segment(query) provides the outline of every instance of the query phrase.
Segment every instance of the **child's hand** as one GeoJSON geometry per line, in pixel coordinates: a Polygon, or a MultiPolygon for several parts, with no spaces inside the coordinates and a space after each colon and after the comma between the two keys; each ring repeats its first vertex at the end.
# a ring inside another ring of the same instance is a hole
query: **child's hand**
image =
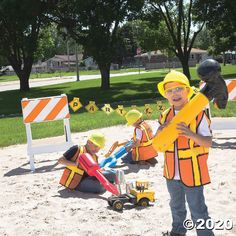
{"type": "Polygon", "coordinates": [[[180,130],[179,135],[189,138],[193,137],[195,133],[191,131],[187,125],[183,122],[182,122],[178,124],[177,125],[177,129],[179,132],[180,130]]]}

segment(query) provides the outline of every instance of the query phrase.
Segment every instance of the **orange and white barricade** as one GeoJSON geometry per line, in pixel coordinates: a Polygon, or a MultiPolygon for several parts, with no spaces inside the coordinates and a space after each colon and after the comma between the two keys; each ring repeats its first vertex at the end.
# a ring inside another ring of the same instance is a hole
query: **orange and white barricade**
{"type": "Polygon", "coordinates": [[[236,101],[236,79],[228,79],[230,80],[225,80],[227,86],[229,98],[227,99],[231,101],[236,101]]]}
{"type": "Polygon", "coordinates": [[[67,97],[64,93],[61,96],[47,97],[30,99],[24,98],[21,101],[22,110],[23,116],[23,121],[25,125],[26,129],[27,141],[27,151],[29,158],[31,171],[35,171],[34,160],[34,155],[36,154],[47,153],[52,152],[63,151],[67,149],[73,145],[71,138],[69,119],[70,117],[67,97]],[[47,122],[56,120],[64,120],[64,132],[66,140],[64,143],[37,146],[32,143],[31,123],[47,122]]]}

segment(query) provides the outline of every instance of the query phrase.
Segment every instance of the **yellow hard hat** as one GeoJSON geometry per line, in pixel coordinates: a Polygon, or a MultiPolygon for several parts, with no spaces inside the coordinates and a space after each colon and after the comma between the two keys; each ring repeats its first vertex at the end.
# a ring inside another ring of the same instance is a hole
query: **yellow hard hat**
{"type": "Polygon", "coordinates": [[[133,110],[135,109],[131,110],[125,115],[125,117],[127,121],[127,125],[133,125],[138,119],[142,117],[143,114],[137,110],[133,110]]]}
{"type": "Polygon", "coordinates": [[[190,98],[193,94],[193,88],[190,86],[188,78],[182,73],[174,70],[170,70],[172,71],[167,74],[162,82],[158,83],[157,87],[160,93],[163,97],[167,97],[165,95],[165,91],[164,86],[166,83],[173,82],[178,82],[183,84],[190,89],[188,96],[190,98]]]}
{"type": "Polygon", "coordinates": [[[105,144],[105,136],[103,134],[99,133],[94,133],[93,135],[92,133],[88,139],[89,140],[94,144],[100,148],[104,148],[105,144]]]}

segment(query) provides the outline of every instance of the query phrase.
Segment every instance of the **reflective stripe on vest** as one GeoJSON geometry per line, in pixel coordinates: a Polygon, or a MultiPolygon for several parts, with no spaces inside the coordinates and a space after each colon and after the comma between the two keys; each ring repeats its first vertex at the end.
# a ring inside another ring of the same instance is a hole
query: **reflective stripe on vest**
{"type": "MultiPolygon", "coordinates": [[[[175,143],[171,145],[165,153],[164,172],[164,176],[168,179],[173,179],[175,174],[175,145],[178,151],[177,151],[179,166],[179,172],[181,181],[187,186],[191,187],[203,185],[209,183],[210,179],[208,171],[207,164],[208,153],[209,149],[198,145],[192,140],[182,136],[179,136],[175,143]]],[[[190,130],[196,133],[199,126],[205,114],[203,110],[189,125],[190,130]]],[[[161,116],[159,120],[159,124],[163,124],[167,121],[170,121],[174,116],[174,111],[173,107],[166,110],[161,116]]],[[[206,117],[208,122],[210,125],[210,121],[206,115],[206,117]]]]}
{"type": "MultiPolygon", "coordinates": [[[[152,145],[153,139],[153,133],[150,126],[144,121],[137,127],[137,128],[141,129],[142,133],[142,138],[141,138],[139,147],[134,148],[132,152],[132,158],[134,161],[147,160],[155,157],[158,155],[156,151],[153,147],[152,145]]],[[[136,128],[134,131],[134,141],[136,141],[136,128]]]]}
{"type": "MultiPolygon", "coordinates": [[[[79,184],[81,180],[84,173],[84,170],[79,166],[80,167],[72,166],[66,166],[66,168],[65,168],[61,178],[60,180],[60,184],[72,190],[74,190],[79,184]]],[[[76,153],[71,159],[71,161],[77,163],[78,161],[79,156],[83,153],[85,153],[87,152],[84,146],[80,146],[82,147],[79,147],[77,152],[76,153]]],[[[93,155],[93,159],[97,162],[97,156],[95,155],[93,155]]]]}

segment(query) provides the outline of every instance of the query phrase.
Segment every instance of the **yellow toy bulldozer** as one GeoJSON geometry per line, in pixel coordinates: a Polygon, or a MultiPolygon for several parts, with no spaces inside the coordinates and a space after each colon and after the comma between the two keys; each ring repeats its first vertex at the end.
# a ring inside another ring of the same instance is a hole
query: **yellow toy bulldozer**
{"type": "Polygon", "coordinates": [[[125,203],[129,203],[143,207],[147,207],[149,204],[149,202],[154,202],[155,200],[155,193],[153,190],[149,189],[149,181],[145,180],[138,180],[129,184],[126,184],[126,193],[118,196],[112,196],[108,198],[108,203],[114,210],[118,211],[122,211],[125,203]]]}

